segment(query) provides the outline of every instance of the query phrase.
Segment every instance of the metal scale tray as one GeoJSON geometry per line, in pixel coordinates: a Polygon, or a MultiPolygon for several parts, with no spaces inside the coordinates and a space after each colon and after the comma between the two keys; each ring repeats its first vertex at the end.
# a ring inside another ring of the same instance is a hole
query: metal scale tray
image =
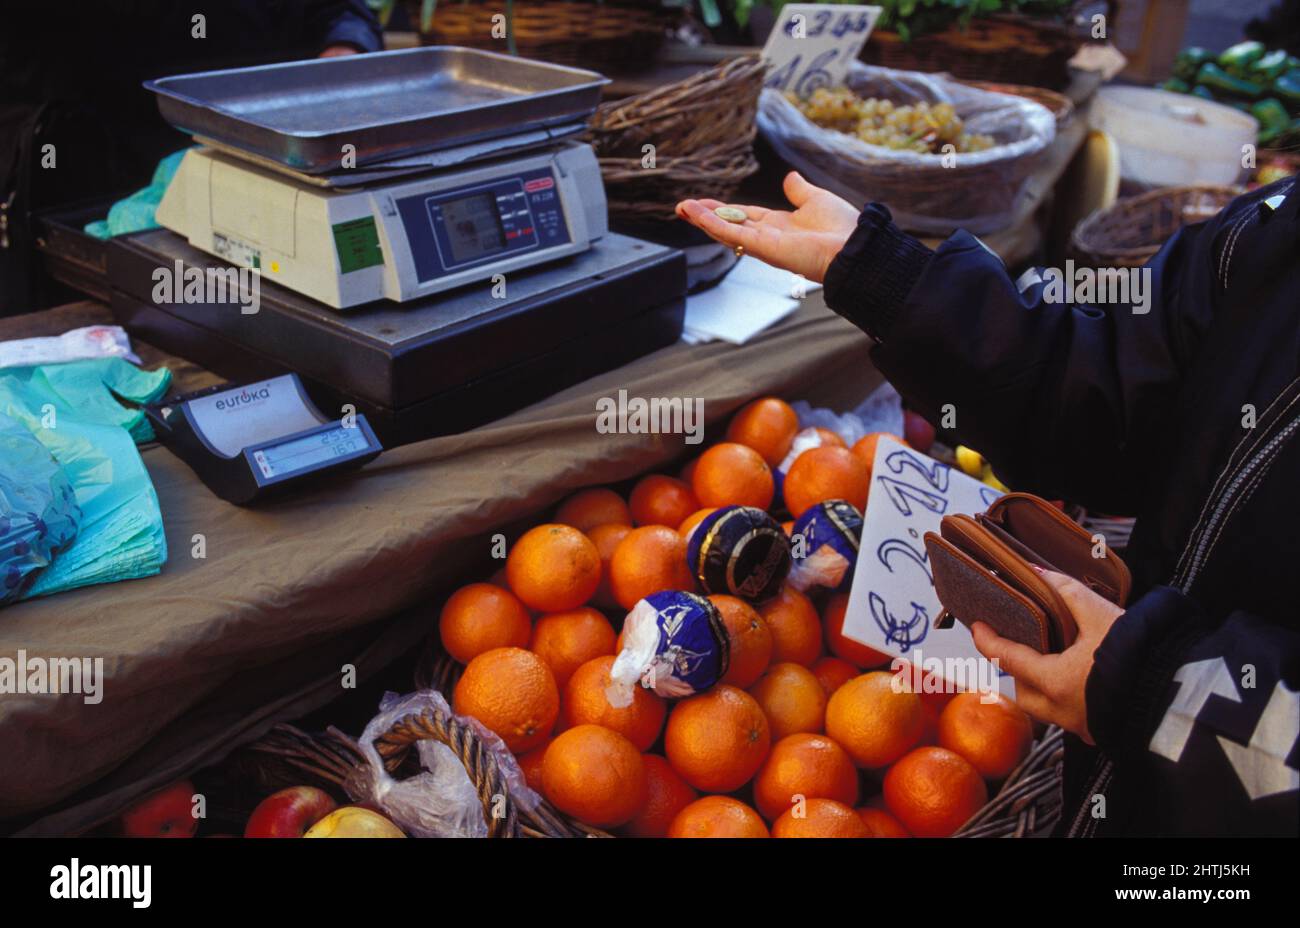
{"type": "Polygon", "coordinates": [[[144,86],[155,93],[162,117],[181,130],[309,175],[340,170],[345,145],[354,146],[357,166],[376,165],[419,153],[471,146],[485,140],[549,130],[583,122],[596,110],[606,78],[595,72],[538,62],[482,50],[447,46],[429,47],[190,74],[147,81],[144,86]]]}

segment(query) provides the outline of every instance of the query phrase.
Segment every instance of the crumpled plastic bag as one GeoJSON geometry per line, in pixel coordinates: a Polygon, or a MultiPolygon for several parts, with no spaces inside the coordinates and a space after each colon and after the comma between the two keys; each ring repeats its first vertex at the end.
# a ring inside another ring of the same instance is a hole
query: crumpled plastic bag
{"type": "Polygon", "coordinates": [[[901,398],[893,386],[887,382],[882,382],[868,397],[853,410],[841,414],[825,408],[815,408],[803,401],[797,401],[791,404],[797,415],[801,430],[817,427],[827,428],[840,436],[850,448],[865,435],[877,432],[887,432],[902,437],[904,424],[901,398]]]}
{"type": "Polygon", "coordinates": [[[149,185],[116,202],[111,206],[106,219],[93,221],[85,226],[83,231],[96,238],[104,239],[128,233],[158,228],[155,216],[156,210],[187,149],[182,149],[163,158],[156,167],[149,185]]]}
{"type": "Polygon", "coordinates": [[[977,89],[936,74],[892,70],[854,62],[844,82],[862,97],[886,98],[897,104],[951,102],[969,132],[992,135],[998,144],[985,151],[958,155],[949,167],[942,155],[894,150],[866,143],[853,136],[815,125],[776,89],[763,89],[756,125],[779,155],[813,183],[835,192],[857,206],[873,200],[887,204],[900,228],[931,235],[948,235],[959,227],[980,235],[1008,226],[1020,198],[1033,195],[1026,185],[1042,154],[1055,137],[1055,117],[1046,107],[1024,98],[977,89]]]}
{"type": "Polygon", "coordinates": [[[82,515],[71,484],[63,469],[46,448],[25,426],[8,416],[0,415],[0,606],[21,598],[33,580],[73,543],[80,526],[82,515]]]}
{"type": "MultiPolygon", "coordinates": [[[[367,766],[347,782],[347,790],[354,801],[370,802],[411,837],[487,837],[488,831],[483,804],[461,761],[447,745],[431,740],[420,741],[416,747],[422,772],[401,781],[387,774],[373,742],[402,718],[430,711],[453,714],[443,695],[428,688],[403,696],[386,692],[380,704],[380,712],[367,725],[358,743],[367,766]]],[[[496,758],[513,801],[527,809],[535,809],[541,798],[528,787],[517,761],[499,737],[475,720],[460,715],[456,718],[470,723],[488,751],[496,758]]]]}

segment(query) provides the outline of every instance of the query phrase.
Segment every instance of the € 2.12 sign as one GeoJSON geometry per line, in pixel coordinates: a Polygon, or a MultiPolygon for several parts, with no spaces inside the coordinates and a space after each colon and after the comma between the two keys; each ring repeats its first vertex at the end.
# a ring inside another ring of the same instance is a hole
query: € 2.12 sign
{"type": "Polygon", "coordinates": [[[792,91],[802,98],[821,88],[841,85],[851,63],[859,54],[882,10],[874,6],[790,3],[784,6],[763,50],[763,59],[770,65],[766,85],[782,92],[792,91]]]}
{"type": "Polygon", "coordinates": [[[945,630],[932,627],[941,609],[923,537],[927,531],[938,532],[942,516],[959,513],[971,515],[983,511],[1002,494],[989,486],[896,441],[882,438],[877,446],[860,547],[842,634],[878,651],[924,665],[951,679],[951,668],[961,665],[978,675],[978,682],[995,686],[1007,696],[1014,695],[1014,680],[992,669],[975,648],[968,628],[958,621],[945,630]]]}

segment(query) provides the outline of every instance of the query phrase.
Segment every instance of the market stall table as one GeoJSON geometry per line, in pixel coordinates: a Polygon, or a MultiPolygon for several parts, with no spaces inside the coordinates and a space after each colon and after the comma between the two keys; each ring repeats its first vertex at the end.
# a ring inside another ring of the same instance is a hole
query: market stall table
{"type": "MultiPolygon", "coordinates": [[[[436,622],[437,594],[491,571],[491,534],[533,517],[578,487],[617,482],[690,455],[680,435],[599,434],[594,427],[599,397],[701,397],[711,427],[756,395],[775,394],[841,409],[854,406],[881,381],[867,357],[867,337],[829,311],[816,293],[789,319],[745,345],[678,343],[474,430],[390,450],[353,476],[254,510],[235,507],[214,497],[185,465],[157,444],[141,449],[161,502],[170,557],[161,575],[17,603],[0,613],[0,654],[104,658],[103,701],[88,706],[79,695],[4,695],[0,706],[0,828],[43,836],[78,832],[116,814],[136,797],[224,756],[279,721],[301,717],[341,696],[342,668],[351,664],[363,680],[414,647],[436,622]]],[[[0,321],[0,340],[54,334],[112,318],[98,303],[79,303],[0,321]]],[[[212,373],[137,342],[135,346],[146,366],[169,365],[181,392],[220,382],[212,373]]]]}

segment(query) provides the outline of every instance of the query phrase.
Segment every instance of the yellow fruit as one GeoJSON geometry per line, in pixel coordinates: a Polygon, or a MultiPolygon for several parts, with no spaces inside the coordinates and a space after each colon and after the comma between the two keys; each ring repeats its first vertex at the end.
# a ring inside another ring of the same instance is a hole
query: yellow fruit
{"type": "Polygon", "coordinates": [[[307,838],[405,838],[405,834],[386,817],[368,809],[354,806],[346,806],[337,809],[316,823],[303,836],[307,838]]]}

